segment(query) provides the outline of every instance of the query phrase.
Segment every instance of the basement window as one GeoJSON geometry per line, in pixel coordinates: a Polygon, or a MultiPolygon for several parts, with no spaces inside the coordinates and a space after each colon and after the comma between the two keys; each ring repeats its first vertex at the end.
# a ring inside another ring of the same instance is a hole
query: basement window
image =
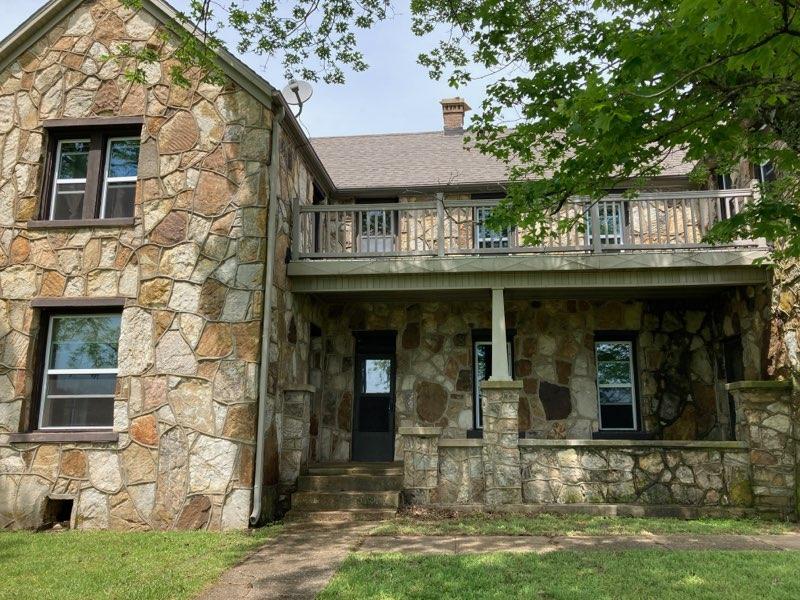
{"type": "Polygon", "coordinates": [[[46,498],[41,528],[48,529],[58,526],[65,528],[70,527],[74,501],[72,498],[59,498],[49,497],[46,498]]]}

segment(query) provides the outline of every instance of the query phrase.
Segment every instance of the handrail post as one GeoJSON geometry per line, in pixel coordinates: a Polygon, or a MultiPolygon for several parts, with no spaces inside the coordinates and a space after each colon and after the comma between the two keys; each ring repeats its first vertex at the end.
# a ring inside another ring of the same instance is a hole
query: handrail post
{"type": "Polygon", "coordinates": [[[444,222],[445,215],[444,206],[444,194],[440,192],[435,195],[436,199],[437,213],[437,232],[438,256],[443,257],[445,254],[445,245],[444,222]]]}
{"type": "Polygon", "coordinates": [[[292,200],[292,258],[295,260],[299,259],[302,246],[300,238],[301,234],[301,225],[300,202],[299,197],[295,196],[292,200]]]}
{"type": "Polygon", "coordinates": [[[599,201],[594,201],[590,207],[591,228],[592,238],[592,253],[602,253],[600,220],[599,201]]]}

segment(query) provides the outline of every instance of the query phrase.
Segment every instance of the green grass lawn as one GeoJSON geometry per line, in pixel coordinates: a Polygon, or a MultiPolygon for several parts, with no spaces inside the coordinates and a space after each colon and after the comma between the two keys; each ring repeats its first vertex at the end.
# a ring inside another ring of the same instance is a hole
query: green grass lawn
{"type": "Polygon", "coordinates": [[[637,551],[619,552],[589,551],[580,553],[558,552],[544,555],[500,553],[477,555],[442,555],[356,554],[349,557],[333,580],[318,598],[322,600],[363,599],[431,599],[450,598],[487,600],[521,598],[539,600],[742,600],[762,599],[795,600],[800,597],[800,552],[728,552],[712,551],[696,552],[637,551]]]}
{"type": "Polygon", "coordinates": [[[687,534],[738,534],[783,533],[799,530],[797,523],[751,519],[707,519],[687,520],[672,518],[607,517],[583,515],[557,515],[545,514],[530,516],[516,514],[484,513],[443,516],[430,513],[401,516],[381,524],[373,530],[372,535],[543,535],[547,536],[576,534],[583,535],[687,534]]]}
{"type": "Polygon", "coordinates": [[[152,532],[132,533],[67,531],[56,533],[0,532],[0,600],[23,599],[52,600],[155,600],[191,598],[223,572],[280,530],[278,525],[252,532],[152,532]]]}

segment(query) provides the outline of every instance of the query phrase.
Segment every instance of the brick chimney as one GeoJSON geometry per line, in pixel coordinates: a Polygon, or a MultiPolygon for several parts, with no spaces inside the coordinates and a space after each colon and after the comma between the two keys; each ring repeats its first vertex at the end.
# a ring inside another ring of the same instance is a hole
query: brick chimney
{"type": "Polygon", "coordinates": [[[472,109],[463,98],[457,97],[452,98],[447,98],[440,101],[442,106],[444,129],[444,133],[461,133],[464,129],[464,119],[465,113],[472,109]]]}

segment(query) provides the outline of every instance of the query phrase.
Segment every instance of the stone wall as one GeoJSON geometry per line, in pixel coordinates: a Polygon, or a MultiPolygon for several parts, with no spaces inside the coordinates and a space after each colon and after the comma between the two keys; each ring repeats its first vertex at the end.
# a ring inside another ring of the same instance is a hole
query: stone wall
{"type": "Polygon", "coordinates": [[[725,378],[723,340],[736,336],[741,340],[744,377],[754,379],[761,378],[765,353],[764,332],[769,319],[769,304],[767,290],[748,287],[722,293],[718,297],[678,300],[650,301],[645,304],[642,329],[639,335],[642,400],[646,429],[665,439],[727,439],[730,435],[730,417],[727,396],[721,386],[725,378]]]}
{"type": "MultiPolygon", "coordinates": [[[[223,87],[193,81],[187,90],[169,82],[173,45],[162,38],[159,24],[147,12],[124,9],[117,0],[88,0],[32,46],[0,76],[0,393],[0,527],[37,526],[36,509],[49,493],[75,498],[77,526],[88,528],[237,528],[246,527],[253,479],[255,418],[262,307],[271,111],[231,81],[223,87]],[[39,313],[29,303],[37,296],[70,297],[124,296],[114,428],[120,439],[114,444],[11,442],[9,434],[23,430],[29,419],[39,313]],[[134,226],[106,228],[32,229],[26,225],[38,212],[46,134],[41,123],[46,119],[121,116],[144,116],[134,226]],[[164,60],[145,69],[146,85],[133,84],[124,77],[126,65],[102,59],[121,40],[158,49],[164,60]]],[[[277,457],[280,445],[280,389],[290,381],[304,382],[308,329],[293,321],[294,303],[282,272],[277,274],[270,361],[271,383],[269,402],[271,456],[277,457]]],[[[286,138],[281,165],[281,231],[277,264],[283,266],[291,197],[310,198],[310,177],[292,147],[297,141],[286,138]]]]}
{"type": "Polygon", "coordinates": [[[642,445],[619,443],[604,445],[598,442],[576,446],[565,443],[546,443],[535,440],[521,440],[523,498],[526,503],[546,504],[595,503],[636,503],[656,505],[685,505],[747,507],[752,506],[752,496],[749,479],[749,460],[747,449],[736,443],[713,443],[705,448],[702,443],[687,442],[673,446],[646,443],[642,445]]]}
{"type": "MultiPolygon", "coordinates": [[[[595,331],[637,331],[640,403],[646,430],[657,436],[676,439],[727,439],[727,396],[723,388],[720,341],[734,323],[747,345],[747,365],[760,362],[759,322],[755,300],[742,301],[756,295],[753,290],[741,290],[735,302],[726,295],[688,301],[621,301],[555,300],[506,302],[507,327],[515,330],[513,349],[513,377],[523,382],[519,411],[519,429],[532,437],[586,439],[598,428],[593,339],[595,331]]],[[[317,447],[322,460],[345,461],[349,456],[353,396],[354,344],[353,331],[387,329],[398,330],[396,427],[441,426],[445,438],[461,438],[473,427],[473,384],[472,331],[490,329],[490,302],[484,301],[425,303],[357,303],[324,305],[317,321],[323,329],[324,349],[323,401],[317,447]]]]}
{"type": "Polygon", "coordinates": [[[405,458],[404,499],[409,504],[444,506],[471,505],[512,508],[525,504],[541,505],[596,504],[651,506],[693,508],[691,513],[681,509],[680,514],[756,514],[781,518],[797,518],[796,407],[792,400],[791,381],[761,381],[732,382],[725,387],[734,395],[737,424],[737,441],[613,440],[569,440],[519,439],[509,431],[509,421],[515,420],[516,394],[522,383],[511,381],[490,381],[483,387],[487,419],[483,439],[440,439],[441,428],[400,428],[405,458]]]}

